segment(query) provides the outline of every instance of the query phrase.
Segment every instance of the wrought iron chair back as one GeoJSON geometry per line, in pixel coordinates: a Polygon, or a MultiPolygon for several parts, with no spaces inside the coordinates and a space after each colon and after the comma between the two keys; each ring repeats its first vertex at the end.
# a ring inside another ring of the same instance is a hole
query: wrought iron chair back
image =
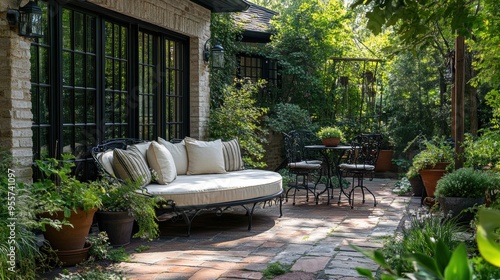
{"type": "Polygon", "coordinates": [[[296,192],[304,189],[306,194],[306,201],[308,201],[310,192],[314,196],[317,203],[316,187],[321,177],[322,160],[316,160],[321,157],[311,157],[311,151],[307,151],[304,146],[309,145],[315,145],[321,143],[318,137],[311,130],[294,130],[284,134],[285,155],[287,160],[287,166],[290,173],[295,175],[295,180],[287,184],[289,188],[286,193],[285,198],[286,202],[288,199],[288,193],[293,189],[293,205],[295,205],[296,192]],[[309,183],[313,173],[315,173],[319,176],[315,183],[309,183]]]}
{"type": "Polygon", "coordinates": [[[352,176],[352,188],[348,195],[350,205],[352,209],[354,205],[354,193],[355,189],[360,189],[362,194],[362,202],[365,203],[365,191],[372,195],[374,200],[374,207],[377,203],[375,196],[364,184],[364,179],[365,175],[372,175],[371,180],[375,171],[375,166],[378,156],[383,138],[381,134],[361,134],[352,139],[351,144],[351,148],[347,154],[344,163],[340,164],[340,169],[343,177],[352,176]],[[357,184],[355,184],[355,179],[357,179],[357,184]]]}
{"type": "Polygon", "coordinates": [[[298,162],[311,160],[315,160],[321,157],[312,153],[303,147],[309,145],[318,145],[322,143],[315,133],[309,130],[293,130],[288,133],[284,133],[284,137],[285,155],[288,163],[298,162]]]}
{"type": "Polygon", "coordinates": [[[383,138],[381,134],[360,134],[351,140],[350,144],[352,148],[349,151],[346,156],[345,163],[366,166],[374,166],[378,158],[380,148],[383,138]]]}

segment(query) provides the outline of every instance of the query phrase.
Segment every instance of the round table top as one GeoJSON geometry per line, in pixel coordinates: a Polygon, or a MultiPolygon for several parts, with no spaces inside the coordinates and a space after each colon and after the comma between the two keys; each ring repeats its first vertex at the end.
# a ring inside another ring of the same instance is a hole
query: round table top
{"type": "Polygon", "coordinates": [[[352,146],[344,145],[333,146],[317,145],[306,145],[308,146],[304,146],[304,148],[313,149],[325,149],[342,150],[348,150],[352,148],[352,146]]]}

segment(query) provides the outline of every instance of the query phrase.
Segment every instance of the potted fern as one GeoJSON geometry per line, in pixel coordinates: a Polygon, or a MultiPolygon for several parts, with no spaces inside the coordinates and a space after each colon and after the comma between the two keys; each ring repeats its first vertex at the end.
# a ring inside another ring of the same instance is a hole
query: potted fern
{"type": "Polygon", "coordinates": [[[337,127],[333,127],[329,126],[327,127],[322,127],[316,134],[325,146],[330,146],[334,147],[338,145],[342,139],[343,135],[343,133],[341,129],[337,127]]]}
{"type": "Polygon", "coordinates": [[[130,182],[124,182],[110,181],[103,179],[94,183],[102,188],[99,194],[102,200],[102,205],[96,214],[99,230],[107,232],[111,246],[123,246],[129,244],[132,236],[134,221],[136,221],[138,226],[138,232],[134,234],[134,237],[149,239],[153,239],[159,236],[159,233],[155,208],[163,201],[160,197],[153,197],[148,195],[140,185],[130,182]]]}
{"type": "Polygon", "coordinates": [[[77,180],[72,174],[72,169],[74,166],[74,156],[67,154],[62,154],[62,160],[54,158],[50,158],[43,160],[36,160],[35,165],[41,173],[43,178],[33,183],[31,190],[33,198],[36,203],[35,213],[39,218],[44,236],[54,250],[58,250],[59,259],[64,263],[66,261],[60,258],[69,254],[72,258],[77,253],[84,260],[88,251],[88,247],[84,248],[89,231],[93,220],[94,214],[101,205],[101,199],[98,194],[99,190],[95,185],[77,180]]]}

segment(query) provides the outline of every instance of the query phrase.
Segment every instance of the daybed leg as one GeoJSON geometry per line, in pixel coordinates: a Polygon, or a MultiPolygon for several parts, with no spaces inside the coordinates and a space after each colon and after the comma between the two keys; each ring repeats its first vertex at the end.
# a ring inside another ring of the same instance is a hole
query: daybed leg
{"type": "Polygon", "coordinates": [[[182,211],[182,214],[183,218],[187,225],[187,237],[190,237],[191,224],[192,220],[191,221],[185,211],[182,211]]]}
{"type": "Polygon", "coordinates": [[[248,220],[248,230],[251,230],[252,224],[252,218],[255,207],[256,206],[258,202],[255,202],[252,207],[250,213],[249,211],[248,220]]]}
{"type": "Polygon", "coordinates": [[[280,218],[283,216],[282,211],[283,198],[283,194],[281,194],[279,199],[280,203],[279,209],[280,213],[280,217],[279,215],[280,218]]]}

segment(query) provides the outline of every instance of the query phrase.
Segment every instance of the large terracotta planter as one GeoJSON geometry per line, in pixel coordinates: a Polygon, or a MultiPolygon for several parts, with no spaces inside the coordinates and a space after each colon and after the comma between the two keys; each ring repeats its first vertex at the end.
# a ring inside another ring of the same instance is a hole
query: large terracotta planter
{"type": "Polygon", "coordinates": [[[83,249],[69,250],[57,250],[56,253],[60,262],[62,263],[62,266],[73,266],[84,261],[88,259],[89,254],[89,250],[91,246],[91,244],[90,243],[86,243],[83,249]]]}
{"type": "Polygon", "coordinates": [[[434,193],[436,189],[437,181],[443,177],[446,171],[443,169],[424,169],[419,171],[421,178],[426,191],[427,197],[431,197],[433,198],[435,197],[434,193]]]}
{"type": "Polygon", "coordinates": [[[329,147],[333,147],[338,146],[338,145],[340,142],[340,138],[323,138],[325,139],[321,139],[321,140],[323,144],[324,145],[329,147]]]}
{"type": "Polygon", "coordinates": [[[392,171],[392,164],[393,150],[380,150],[379,153],[375,166],[375,171],[378,172],[385,172],[392,171]]]}
{"type": "Polygon", "coordinates": [[[98,224],[100,232],[105,231],[107,234],[111,245],[116,247],[119,246],[124,246],[129,244],[131,239],[134,222],[134,218],[129,215],[129,212],[102,212],[100,211],[96,213],[96,217],[98,224]]]}
{"type": "MultiPolygon", "coordinates": [[[[44,234],[45,239],[49,242],[51,247],[55,250],[76,250],[83,249],[93,220],[94,215],[98,208],[93,208],[86,212],[82,210],[78,210],[77,213],[71,211],[71,216],[67,219],[73,226],[73,227],[66,225],[59,230],[56,229],[50,226],[46,226],[46,230],[44,234]]],[[[56,220],[63,220],[64,216],[64,212],[60,211],[51,215],[48,213],[44,213],[39,216],[56,220]]]]}
{"type": "Polygon", "coordinates": [[[468,224],[474,217],[474,213],[468,212],[462,212],[462,211],[475,205],[481,205],[485,203],[485,197],[477,198],[450,197],[439,197],[438,200],[440,209],[447,215],[451,215],[452,217],[456,217],[458,224],[468,224]]]}

